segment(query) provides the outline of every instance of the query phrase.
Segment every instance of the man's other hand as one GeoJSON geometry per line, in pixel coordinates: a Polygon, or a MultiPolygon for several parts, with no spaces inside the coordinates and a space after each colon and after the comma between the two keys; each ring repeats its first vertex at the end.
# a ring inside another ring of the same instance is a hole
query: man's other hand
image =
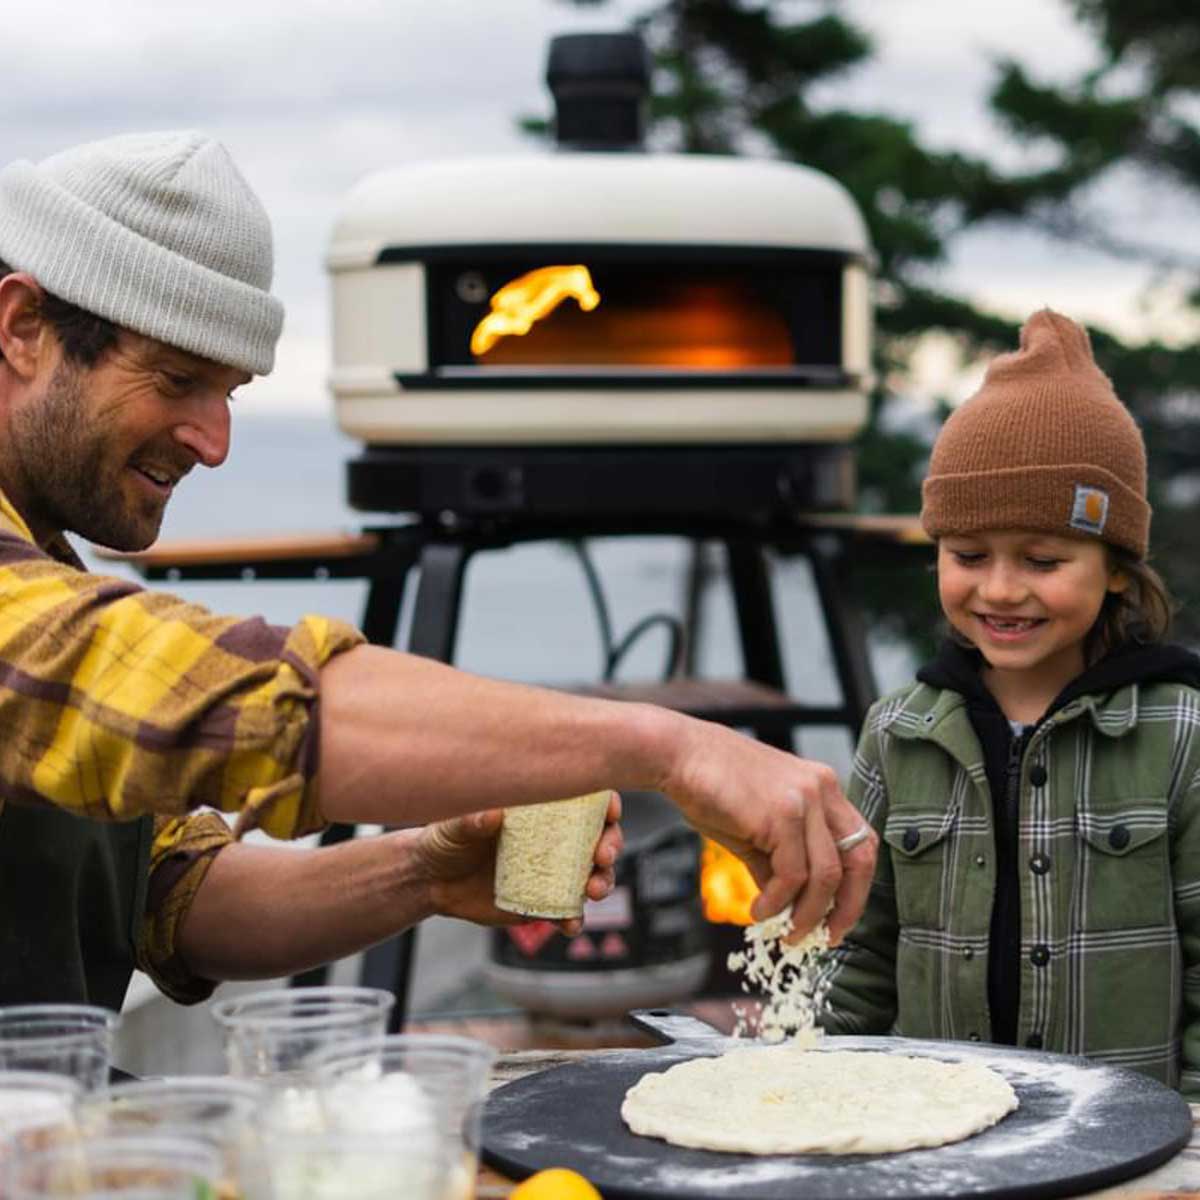
{"type": "MultiPolygon", "coordinates": [[[[418,876],[428,881],[433,909],[439,914],[490,926],[517,924],[528,918],[497,908],[494,902],[494,877],[496,852],[504,811],[493,809],[428,825],[419,831],[413,852],[418,876]]],[[[586,886],[587,899],[601,900],[612,891],[616,862],[624,842],[620,826],[621,802],[618,793],[612,792],[605,827],[596,846],[593,870],[586,886]]],[[[581,919],[556,922],[565,935],[574,936],[583,928],[581,919]]]]}

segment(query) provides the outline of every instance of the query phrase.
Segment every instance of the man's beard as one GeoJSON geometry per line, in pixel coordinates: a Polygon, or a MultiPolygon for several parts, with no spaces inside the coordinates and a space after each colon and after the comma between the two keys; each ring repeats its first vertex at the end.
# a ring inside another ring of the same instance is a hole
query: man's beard
{"type": "Polygon", "coordinates": [[[6,451],[13,456],[24,485],[24,492],[39,521],[58,530],[74,532],[93,543],[121,551],[134,551],[146,548],[157,538],[165,510],[165,503],[144,502],[139,505],[130,501],[122,485],[127,459],[114,460],[111,439],[104,428],[87,428],[90,416],[85,394],[83,370],[62,362],[56,368],[40,403],[16,410],[10,428],[12,440],[6,451]]]}

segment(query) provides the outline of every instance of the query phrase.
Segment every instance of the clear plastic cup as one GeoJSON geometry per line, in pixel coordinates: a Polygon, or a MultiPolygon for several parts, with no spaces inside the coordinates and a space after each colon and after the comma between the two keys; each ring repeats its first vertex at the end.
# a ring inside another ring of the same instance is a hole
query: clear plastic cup
{"type": "Polygon", "coordinates": [[[383,1036],[395,996],[382,989],[355,987],[268,989],[216,1002],[210,1010],[223,1032],[226,1059],[231,1075],[262,1080],[272,1091],[266,1121],[294,1133],[319,1131],[322,1126],[321,1112],[305,1065],[310,1055],[329,1046],[366,1036],[383,1036]]]}
{"type": "Polygon", "coordinates": [[[47,1149],[75,1135],[77,1107],[83,1094],[81,1083],[67,1076],[42,1072],[13,1071],[0,1073],[0,1198],[4,1195],[3,1182],[11,1155],[47,1149]]]}
{"type": "Polygon", "coordinates": [[[107,1136],[83,1138],[50,1149],[12,1155],[7,1182],[7,1200],[44,1200],[49,1197],[85,1197],[89,1200],[198,1200],[202,1197],[218,1195],[219,1157],[214,1148],[194,1139],[177,1136],[150,1135],[138,1137],[107,1136]]]}
{"type": "Polygon", "coordinates": [[[606,791],[559,801],[506,809],[497,851],[494,897],[497,907],[520,915],[558,920],[579,918],[584,910],[586,884],[593,867],[595,849],[604,825],[612,792],[606,791]]]}
{"type": "Polygon", "coordinates": [[[333,1130],[373,1134],[440,1147],[446,1170],[446,1182],[439,1200],[469,1200],[473,1197],[481,1142],[482,1108],[496,1051],[488,1044],[460,1036],[401,1033],[328,1048],[312,1056],[311,1065],[326,1126],[333,1130]]]}
{"type": "Polygon", "coordinates": [[[266,1089],[259,1082],[227,1076],[175,1076],[121,1083],[87,1097],[79,1108],[79,1123],[85,1137],[177,1134],[209,1144],[219,1154],[221,1168],[218,1196],[256,1198],[270,1195],[261,1136],[261,1115],[266,1103],[266,1089]]]}
{"type": "Polygon", "coordinates": [[[403,1136],[383,1138],[375,1134],[326,1130],[299,1137],[276,1129],[266,1135],[267,1156],[273,1200],[441,1200],[445,1194],[445,1165],[435,1145],[403,1136]]]}
{"type": "Polygon", "coordinates": [[[85,1090],[93,1090],[107,1085],[115,1035],[120,1023],[120,1016],[110,1010],[94,1006],[45,1004],[0,1007],[0,1070],[33,1070],[65,1075],[78,1080],[85,1090]]]}
{"type": "Polygon", "coordinates": [[[367,1036],[383,1036],[395,997],[383,989],[356,987],[276,988],[217,1001],[210,1010],[223,1032],[225,1054],[231,1074],[244,1077],[262,1078],[299,1073],[309,1055],[332,1044],[367,1036]]]}

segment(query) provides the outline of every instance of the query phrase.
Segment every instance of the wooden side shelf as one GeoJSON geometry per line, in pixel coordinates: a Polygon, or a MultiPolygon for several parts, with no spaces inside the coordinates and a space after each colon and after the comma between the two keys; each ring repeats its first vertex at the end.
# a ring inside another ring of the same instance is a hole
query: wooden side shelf
{"type": "MultiPolygon", "coordinates": [[[[261,562],[315,558],[365,558],[375,553],[382,545],[378,534],[323,531],[297,534],[200,539],[171,539],[159,542],[147,550],[129,553],[94,547],[95,556],[105,560],[127,562],[139,568],[158,570],[169,567],[228,566],[252,565],[261,562]]],[[[914,546],[932,546],[932,541],[924,531],[917,516],[908,514],[836,514],[810,514],[797,519],[795,526],[798,531],[835,533],[859,541],[888,542],[914,546]]]]}
{"type": "Polygon", "coordinates": [[[791,707],[793,703],[784,693],[756,682],[736,679],[721,680],[682,677],[666,681],[624,684],[588,684],[570,688],[575,694],[654,704],[694,715],[709,715],[751,708],[780,709],[791,707]]]}
{"type": "Polygon", "coordinates": [[[811,531],[828,531],[848,536],[855,540],[883,541],[914,546],[933,546],[932,540],[922,527],[918,516],[907,514],[876,514],[840,513],[836,514],[811,514],[798,519],[797,524],[799,528],[811,531]]]}
{"type": "Polygon", "coordinates": [[[659,683],[591,684],[566,689],[576,694],[616,700],[654,704],[725,725],[783,734],[798,725],[845,724],[844,708],[802,704],[781,691],[751,680],[679,678],[659,683]]]}
{"type": "Polygon", "coordinates": [[[220,539],[183,539],[163,541],[144,551],[127,553],[96,547],[95,554],[103,560],[126,562],[139,569],[149,570],[206,566],[252,566],[264,562],[292,561],[302,559],[340,559],[369,556],[379,548],[380,540],[375,534],[350,534],[330,533],[220,539]]]}

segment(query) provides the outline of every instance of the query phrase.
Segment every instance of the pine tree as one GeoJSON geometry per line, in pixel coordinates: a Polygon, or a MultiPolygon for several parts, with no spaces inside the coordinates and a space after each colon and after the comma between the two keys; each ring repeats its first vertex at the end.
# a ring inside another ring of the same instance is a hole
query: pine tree
{"type": "MultiPolygon", "coordinates": [[[[928,149],[910,124],[885,114],[823,105],[812,99],[817,87],[866,63],[873,52],[870,35],[828,8],[805,20],[792,19],[797,5],[779,0],[658,0],[636,22],[654,51],[658,69],[652,111],[652,145],[681,152],[768,154],[824,170],[848,188],[865,216],[877,257],[877,378],[871,420],[858,445],[863,501],[880,510],[916,512],[928,443],[916,434],[890,430],[884,415],[905,380],[910,357],[922,336],[936,330],[952,339],[965,363],[1015,346],[1018,324],[928,283],[961,233],[989,222],[1018,224],[1155,268],[1163,288],[1190,279],[1185,302],[1200,307],[1200,239],[1167,248],[1139,243],[1136,230],[1103,228],[1090,218],[1090,199],[1116,171],[1134,168],[1200,198],[1200,132],[1193,116],[1200,85],[1200,15],[1192,0],[1071,0],[1076,15],[1097,40],[1097,67],[1065,88],[1039,84],[1014,60],[996,66],[989,101],[1015,143],[1043,149],[1037,169],[1006,171],[974,155],[928,149]]],[[[1145,429],[1154,471],[1155,543],[1159,565],[1178,594],[1200,613],[1200,556],[1190,553],[1187,540],[1200,496],[1200,348],[1127,344],[1109,331],[1091,329],[1097,358],[1145,429]]],[[[862,572],[866,598],[876,619],[926,646],[936,611],[927,576],[920,571],[905,583],[889,570],[885,579],[862,572]]],[[[1200,622],[1194,614],[1179,627],[1188,640],[1200,640],[1200,622]]]]}
{"type": "MultiPolygon", "coordinates": [[[[1143,263],[1155,270],[1154,287],[1178,294],[1178,308],[1200,318],[1200,231],[1184,226],[1174,244],[1149,242],[1131,221],[1116,228],[1095,216],[1091,198],[1119,172],[1133,172],[1159,188],[1172,188],[1200,211],[1200,126],[1196,119],[1200,89],[1200,11],[1191,0],[1073,0],[1072,9],[1098,41],[1098,66],[1066,87],[1051,87],[1033,80],[1019,62],[1002,63],[991,97],[992,106],[1016,139],[1052,148],[1064,186],[1055,201],[1034,206],[1022,216],[1058,237],[1121,259],[1143,263]]],[[[1200,558],[1194,553],[1197,504],[1200,499],[1200,347],[1126,343],[1104,330],[1091,330],[1098,359],[1144,428],[1151,465],[1151,493],[1155,506],[1152,541],[1159,566],[1184,604],[1177,633],[1190,642],[1200,641],[1200,558]]]]}

